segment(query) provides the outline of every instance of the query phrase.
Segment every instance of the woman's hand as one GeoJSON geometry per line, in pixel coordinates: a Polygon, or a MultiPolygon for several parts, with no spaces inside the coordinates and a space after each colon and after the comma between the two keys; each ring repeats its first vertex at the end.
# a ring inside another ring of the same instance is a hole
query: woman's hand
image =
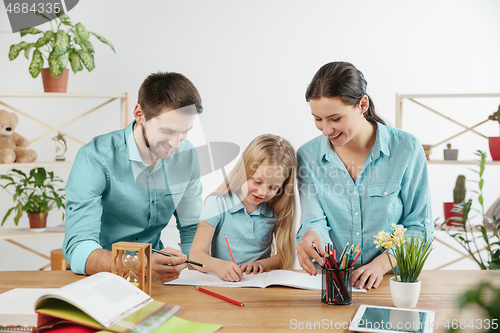
{"type": "Polygon", "coordinates": [[[214,269],[215,273],[222,279],[226,281],[233,282],[237,282],[241,280],[243,276],[242,270],[235,263],[228,261],[221,261],[216,264],[216,265],[214,269]]]}
{"type": "MultiPolygon", "coordinates": [[[[363,288],[368,290],[372,288],[378,288],[383,279],[384,274],[388,272],[391,268],[390,264],[386,255],[380,255],[368,264],[360,267],[353,272],[352,277],[352,286],[362,289],[363,288]]],[[[393,263],[394,267],[396,267],[396,261],[394,257],[390,255],[391,260],[393,263]]]]}
{"type": "Polygon", "coordinates": [[[317,270],[315,266],[310,257],[311,257],[321,266],[323,266],[324,262],[322,257],[320,257],[314,248],[313,243],[317,246],[320,252],[321,256],[325,256],[326,253],[322,250],[322,242],[320,238],[316,232],[312,231],[308,231],[304,236],[299,243],[297,247],[297,254],[299,262],[302,268],[310,275],[317,275],[317,270]]]}
{"type": "Polygon", "coordinates": [[[265,269],[263,264],[259,262],[255,261],[257,262],[244,263],[246,264],[239,265],[240,268],[243,273],[247,274],[247,275],[252,273],[254,274],[263,273],[265,269]]]}

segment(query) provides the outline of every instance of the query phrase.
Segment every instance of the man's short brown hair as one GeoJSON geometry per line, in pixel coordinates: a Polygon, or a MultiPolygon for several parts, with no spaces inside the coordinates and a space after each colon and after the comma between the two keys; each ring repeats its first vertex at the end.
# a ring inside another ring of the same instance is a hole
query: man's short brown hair
{"type": "Polygon", "coordinates": [[[141,106],[147,120],[157,117],[167,108],[171,110],[181,109],[182,112],[193,113],[201,113],[203,109],[199,93],[191,81],[182,74],[171,72],[158,72],[149,75],[144,81],[139,89],[138,102],[141,106]]]}

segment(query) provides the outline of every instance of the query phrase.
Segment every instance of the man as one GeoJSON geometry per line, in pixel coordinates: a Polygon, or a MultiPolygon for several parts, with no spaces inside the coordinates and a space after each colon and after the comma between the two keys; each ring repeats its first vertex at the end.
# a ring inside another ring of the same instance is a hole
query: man
{"type": "Polygon", "coordinates": [[[149,75],[140,87],[137,105],[134,110],[135,120],[125,129],[98,136],[79,150],[66,186],[66,232],[63,248],[64,256],[75,273],[91,275],[98,272],[111,270],[111,244],[121,241],[149,243],[157,250],[164,249],[160,238],[161,232],[174,214],[180,234],[182,252],[167,247],[163,250],[177,257],[168,257],[156,254],[152,256],[152,274],[163,282],[176,279],[182,270],[187,267],[186,261],[196,229],[202,206],[200,172],[196,151],[190,141],[184,141],[193,124],[196,115],[202,112],[201,99],[197,90],[191,82],[180,73],[159,73],[149,75]]]}

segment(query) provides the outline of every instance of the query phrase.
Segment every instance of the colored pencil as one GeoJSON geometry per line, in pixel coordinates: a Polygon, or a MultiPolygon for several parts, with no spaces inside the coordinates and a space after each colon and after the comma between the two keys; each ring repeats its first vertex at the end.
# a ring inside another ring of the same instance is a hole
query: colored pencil
{"type": "MultiPolygon", "coordinates": [[[[168,253],[164,252],[154,249],[152,249],[153,252],[161,254],[167,256],[172,257],[176,257],[175,255],[168,253]]],[[[193,264],[191,265],[196,265],[200,267],[206,267],[205,265],[194,261],[192,261],[188,259],[187,261],[186,259],[186,263],[193,264]]]]}
{"type": "Polygon", "coordinates": [[[229,251],[229,252],[231,256],[233,263],[235,263],[235,261],[230,247],[227,236],[225,234],[225,238],[229,251]]]}
{"type": "Polygon", "coordinates": [[[211,295],[222,299],[226,301],[230,302],[239,306],[244,306],[244,304],[231,299],[227,297],[221,295],[214,292],[212,292],[203,288],[194,286],[194,287],[200,291],[201,291],[211,295]]]}

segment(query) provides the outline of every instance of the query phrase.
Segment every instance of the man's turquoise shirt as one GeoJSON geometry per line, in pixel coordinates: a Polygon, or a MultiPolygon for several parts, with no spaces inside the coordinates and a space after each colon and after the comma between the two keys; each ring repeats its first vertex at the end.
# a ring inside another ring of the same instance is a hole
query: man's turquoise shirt
{"type": "Polygon", "coordinates": [[[63,246],[64,256],[68,261],[73,271],[80,274],[85,274],[85,266],[89,254],[96,249],[103,248],[111,251],[112,244],[119,241],[151,243],[154,249],[162,249],[163,245],[160,239],[161,233],[174,214],[180,234],[180,247],[184,253],[188,254],[197,226],[202,207],[200,172],[197,154],[192,144],[185,139],[169,158],[164,160],[159,159],[153,169],[142,161],[132,130],[135,121],[125,129],[99,136],[80,149],[77,155],[66,186],[67,203],[66,208],[65,237],[63,246]]]}
{"type": "Polygon", "coordinates": [[[376,141],[365,161],[360,174],[354,182],[340,158],[330,146],[328,137],[320,136],[304,144],[298,151],[298,175],[301,206],[301,223],[297,236],[298,241],[310,230],[316,231],[323,243],[333,242],[339,254],[347,242],[355,246],[359,243],[363,251],[355,266],[366,265],[382,252],[374,244],[375,236],[380,231],[391,232],[391,223],[400,224],[410,229],[426,231],[427,238],[432,237],[433,227],[431,220],[431,207],[425,154],[419,141],[409,133],[377,123],[376,141]]]}

